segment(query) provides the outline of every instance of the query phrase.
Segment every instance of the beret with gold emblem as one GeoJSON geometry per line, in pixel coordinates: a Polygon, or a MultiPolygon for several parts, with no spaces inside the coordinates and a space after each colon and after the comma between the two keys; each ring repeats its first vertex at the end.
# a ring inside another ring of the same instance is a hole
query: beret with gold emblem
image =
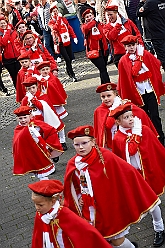
{"type": "Polygon", "coordinates": [[[105,91],[116,90],[117,86],[117,84],[113,83],[108,83],[100,85],[99,85],[96,90],[96,93],[100,93],[105,91]]]}
{"type": "Polygon", "coordinates": [[[68,138],[73,139],[76,137],[80,137],[85,136],[94,137],[94,131],[93,127],[89,125],[84,125],[86,126],[80,126],[75,129],[68,132],[68,138]]]}

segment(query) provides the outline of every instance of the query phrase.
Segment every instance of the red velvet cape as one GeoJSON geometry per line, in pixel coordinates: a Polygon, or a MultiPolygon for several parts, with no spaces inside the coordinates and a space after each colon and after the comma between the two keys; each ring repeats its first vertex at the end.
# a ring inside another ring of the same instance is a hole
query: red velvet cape
{"type": "MultiPolygon", "coordinates": [[[[60,227],[63,231],[63,238],[65,246],[65,248],[71,248],[73,247],[78,248],[82,248],[86,247],[94,248],[98,247],[111,248],[111,245],[106,241],[104,239],[101,235],[96,229],[74,213],[69,209],[65,207],[60,207],[60,209],[55,220],[59,221],[57,226],[55,222],[53,225],[54,232],[56,227],[60,227]],[[68,239],[69,237],[70,241],[68,239]]],[[[60,247],[56,245],[55,239],[53,235],[51,224],[46,224],[42,222],[41,217],[37,212],[36,214],[34,228],[33,233],[32,244],[32,248],[42,248],[43,246],[43,232],[46,228],[49,233],[52,242],[55,248],[60,247]]]]}
{"type": "MultiPolygon", "coordinates": [[[[67,95],[64,88],[63,87],[63,86],[59,79],[51,73],[49,74],[50,76],[48,80],[47,89],[47,93],[48,97],[52,103],[52,104],[56,106],[65,105],[66,103],[67,95]]],[[[41,92],[41,89],[40,90],[41,92]]]]}
{"type": "MultiPolygon", "coordinates": [[[[159,199],[154,192],[141,176],[137,170],[123,160],[118,157],[110,151],[104,148],[100,148],[104,159],[105,164],[103,165],[100,160],[99,156],[94,147],[91,152],[96,154],[92,155],[92,161],[88,161],[88,169],[92,184],[93,191],[96,208],[96,213],[95,226],[101,234],[105,237],[111,237],[118,234],[127,228],[130,224],[138,222],[142,214],[149,210],[159,199]]],[[[73,198],[71,190],[72,177],[76,169],[75,164],[75,160],[76,156],[75,156],[68,162],[64,179],[64,189],[65,205],[69,207],[73,211],[81,216],[81,214],[78,210],[76,203],[73,198]]]]}
{"type": "MultiPolygon", "coordinates": [[[[58,116],[58,115],[53,105],[48,97],[48,95],[46,94],[38,94],[41,92],[37,91],[36,95],[35,95],[37,99],[37,100],[41,100],[45,101],[54,112],[57,116],[58,116]]],[[[21,106],[28,106],[28,97],[26,96],[22,99],[21,104],[21,106]]],[[[63,122],[62,122],[60,118],[59,119],[59,120],[61,123],[59,127],[57,129],[58,132],[62,130],[65,127],[63,122]]],[[[36,106],[39,110],[43,111],[43,107],[41,102],[38,101],[36,102],[39,102],[39,107],[38,105],[36,106]]],[[[44,117],[43,116],[38,116],[37,115],[32,118],[34,119],[38,119],[38,118],[39,117],[39,120],[40,120],[44,121],[44,117]]]]}
{"type": "MultiPolygon", "coordinates": [[[[126,54],[120,59],[118,67],[119,72],[118,87],[118,92],[122,99],[129,99],[130,101],[136,105],[140,106],[144,105],[142,98],[140,94],[137,89],[136,85],[133,79],[131,71],[132,66],[132,62],[129,58],[129,54],[126,54]]],[[[165,94],[165,90],[162,81],[162,76],[160,70],[160,61],[157,59],[149,52],[145,50],[144,52],[143,61],[144,63],[152,74],[151,80],[151,84],[157,99],[158,104],[160,104],[160,96],[164,95],[165,94]]]]}
{"type": "MultiPolygon", "coordinates": [[[[20,175],[41,170],[49,166],[52,162],[36,143],[33,139],[29,131],[28,126],[24,126],[18,125],[17,126],[14,131],[13,144],[13,157],[14,159],[13,174],[20,175]]],[[[47,124],[43,122],[38,120],[34,120],[33,122],[34,126],[37,126],[41,128],[40,133],[42,133],[42,135],[45,141],[51,148],[56,150],[63,151],[63,150],[59,141],[56,129],[47,124]]]]}
{"type": "MultiPolygon", "coordinates": [[[[153,133],[148,127],[144,125],[142,128],[142,136],[141,141],[138,147],[138,149],[140,157],[142,169],[141,173],[147,182],[155,192],[158,196],[165,192],[164,191],[165,181],[165,168],[164,164],[165,158],[165,149],[153,133]]],[[[113,144],[113,152],[121,158],[125,160],[126,160],[125,148],[126,144],[126,140],[128,137],[127,135],[118,130],[114,137],[113,144]]]]}
{"type": "MultiPolygon", "coordinates": [[[[114,124],[115,124],[115,120],[114,118],[109,116],[110,115],[110,111],[108,107],[103,103],[95,109],[94,114],[94,136],[99,147],[104,147],[106,141],[108,145],[107,147],[112,148],[112,140],[111,129],[114,124]],[[105,139],[106,136],[107,142],[105,139]]],[[[133,115],[136,116],[142,120],[142,124],[147,126],[154,132],[156,136],[158,136],[157,132],[153,124],[148,116],[143,109],[140,108],[133,104],[131,104],[132,106],[133,115]]]]}

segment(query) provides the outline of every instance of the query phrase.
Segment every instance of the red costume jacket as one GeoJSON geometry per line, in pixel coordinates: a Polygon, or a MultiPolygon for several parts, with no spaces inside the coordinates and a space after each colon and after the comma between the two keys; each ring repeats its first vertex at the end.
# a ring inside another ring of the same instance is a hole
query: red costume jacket
{"type": "Polygon", "coordinates": [[[137,36],[138,38],[139,43],[143,44],[142,38],[140,32],[136,26],[130,19],[126,19],[122,17],[124,20],[125,21],[124,24],[123,24],[126,30],[126,32],[125,32],[120,35],[119,35],[121,28],[122,25],[118,23],[113,27],[110,23],[105,24],[103,28],[104,33],[107,39],[112,43],[114,50],[114,54],[125,54],[125,50],[124,46],[121,42],[122,39],[128,35],[132,34],[137,36]],[[136,34],[133,34],[134,33],[136,34]]]}
{"type": "Polygon", "coordinates": [[[32,242],[32,248],[42,248],[43,246],[43,232],[48,232],[50,237],[50,240],[53,245],[54,248],[58,248],[60,247],[57,241],[57,233],[61,228],[62,230],[62,237],[64,245],[65,248],[71,248],[73,247],[78,248],[82,248],[87,247],[94,248],[98,247],[111,248],[111,245],[106,241],[104,239],[98,231],[84,220],[83,219],[79,217],[69,209],[61,206],[59,210],[55,219],[50,222],[50,224],[45,224],[41,219],[42,214],[36,213],[35,221],[34,226],[32,242]]]}
{"type": "Polygon", "coordinates": [[[50,72],[48,80],[45,80],[43,77],[40,81],[39,79],[39,86],[38,86],[40,91],[42,92],[42,88],[44,87],[46,89],[44,93],[48,95],[48,97],[53,105],[56,106],[64,105],[66,104],[67,96],[66,92],[62,84],[58,78],[51,73],[50,72]]]}
{"type": "Polygon", "coordinates": [[[51,70],[54,71],[52,70],[57,70],[57,65],[54,59],[50,54],[46,48],[45,49],[44,45],[39,42],[38,41],[37,47],[35,51],[32,51],[31,46],[26,45],[22,47],[21,52],[22,53],[26,51],[29,51],[29,55],[31,60],[35,59],[39,59],[41,55],[42,61],[50,61],[51,65],[51,70]]]}
{"type": "MultiPolygon", "coordinates": [[[[115,123],[115,119],[112,117],[110,117],[110,111],[108,107],[103,103],[95,109],[94,114],[94,136],[99,147],[104,147],[105,145],[106,144],[108,148],[112,148],[112,136],[111,129],[115,123]]],[[[148,116],[145,112],[145,111],[133,104],[131,104],[132,106],[133,115],[136,116],[142,120],[142,124],[147,126],[153,131],[156,136],[158,136],[157,132],[153,124],[148,116]]]]}
{"type": "Polygon", "coordinates": [[[138,170],[157,195],[160,195],[164,193],[165,179],[164,160],[165,162],[165,149],[158,140],[153,133],[146,125],[142,126],[142,136],[140,139],[140,143],[135,142],[135,140],[130,141],[131,137],[130,140],[127,134],[122,133],[119,129],[118,131],[115,135],[113,142],[113,152],[121,158],[125,160],[126,160],[126,142],[130,142],[130,148],[128,148],[128,150],[131,156],[135,155],[137,151],[138,153],[140,158],[141,170],[138,170]]]}
{"type": "Polygon", "coordinates": [[[100,42],[102,42],[104,53],[106,54],[107,49],[108,51],[108,46],[106,38],[103,32],[103,24],[96,21],[97,20],[92,20],[91,22],[84,24],[82,24],[81,29],[82,27],[82,31],[86,40],[86,42],[87,50],[91,51],[92,50],[101,50],[102,48],[100,46],[100,42]],[[93,27],[97,27],[100,33],[99,35],[92,35],[92,28],[95,28],[93,27]]]}
{"type": "MultiPolygon", "coordinates": [[[[132,103],[139,106],[143,106],[144,104],[141,95],[137,89],[134,77],[132,75],[132,62],[129,57],[129,54],[126,54],[120,59],[118,69],[119,73],[118,86],[118,92],[122,99],[130,99],[132,103]]],[[[162,82],[162,76],[160,70],[160,66],[161,64],[159,60],[153,55],[149,52],[145,50],[144,49],[143,61],[149,70],[151,74],[150,82],[154,92],[157,99],[158,104],[160,104],[160,96],[164,95],[165,93],[165,89],[162,82]]]]}
{"type": "Polygon", "coordinates": [[[36,73],[37,71],[34,67],[34,71],[33,68],[24,68],[22,67],[19,71],[17,75],[16,91],[16,100],[17,102],[21,102],[24,97],[25,97],[26,91],[25,86],[21,83],[25,82],[23,81],[34,74],[32,73],[36,73]]]}
{"type": "Polygon", "coordinates": [[[34,108],[34,112],[32,110],[32,112],[33,117],[35,120],[39,120],[43,121],[52,126],[56,128],[58,132],[62,130],[64,128],[64,124],[63,123],[59,117],[56,111],[48,97],[47,94],[42,94],[38,90],[34,97],[30,102],[28,102],[28,98],[26,95],[22,100],[21,105],[24,106],[28,106],[32,107],[33,110],[34,108]],[[51,117],[51,113],[52,114],[49,110],[48,108],[49,108],[51,108],[51,109],[55,115],[55,119],[51,117]],[[42,100],[43,101],[49,106],[46,108],[44,108],[42,100]],[[40,113],[36,112],[38,113],[36,115],[33,115],[34,113],[35,114],[35,110],[39,110],[40,113]],[[58,119],[58,121],[56,121],[56,116],[58,119]],[[44,113],[44,109],[46,112],[48,113],[44,113]]]}
{"type": "MultiPolygon", "coordinates": [[[[30,133],[28,126],[24,126],[18,125],[17,126],[14,131],[13,144],[13,155],[14,161],[13,174],[18,175],[22,175],[31,172],[36,172],[48,167],[48,166],[52,164],[52,160],[51,162],[50,157],[46,152],[45,149],[44,149],[35,142],[30,133]]],[[[29,126],[33,124],[35,126],[40,127],[40,133],[46,143],[47,146],[51,148],[51,150],[56,150],[61,154],[63,151],[62,147],[59,141],[56,129],[45,123],[41,121],[35,120],[30,123],[29,122],[29,126]]]]}
{"type": "Polygon", "coordinates": [[[17,33],[15,29],[14,31],[11,25],[9,25],[9,29],[5,30],[4,29],[0,29],[0,44],[1,48],[3,51],[3,57],[6,59],[11,59],[16,58],[20,55],[20,51],[17,51],[14,45],[14,40],[16,39],[17,35],[17,33]]]}
{"type": "MultiPolygon", "coordinates": [[[[61,34],[67,31],[66,30],[68,31],[70,37],[74,38],[72,39],[76,38],[76,35],[73,29],[69,24],[66,18],[64,17],[58,17],[58,19],[56,21],[52,19],[50,20],[48,24],[50,27],[52,31],[52,34],[55,45],[57,43],[56,40],[58,37],[58,43],[62,43],[62,41],[61,34]]],[[[64,46],[69,45],[70,43],[69,41],[66,45],[65,43],[64,46]]]]}
{"type": "MultiPolygon", "coordinates": [[[[85,157],[81,161],[88,164],[88,171],[89,173],[93,191],[93,195],[96,207],[95,220],[95,228],[105,237],[111,237],[120,233],[126,229],[130,225],[139,221],[142,214],[148,211],[159,199],[147,183],[146,183],[137,170],[108,150],[100,147],[104,160],[104,165],[101,161],[96,148],[93,148],[91,152],[85,157]]],[[[76,169],[75,162],[76,155],[68,162],[64,179],[64,191],[65,205],[80,216],[82,216],[75,199],[75,195],[72,191],[71,186],[74,183],[72,179],[76,169]]]]}

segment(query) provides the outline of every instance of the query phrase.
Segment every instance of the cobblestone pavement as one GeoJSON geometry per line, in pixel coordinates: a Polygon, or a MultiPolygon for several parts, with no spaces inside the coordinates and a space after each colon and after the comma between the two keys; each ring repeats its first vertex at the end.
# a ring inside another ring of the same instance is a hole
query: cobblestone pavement
{"type": "MultiPolygon", "coordinates": [[[[12,95],[7,97],[2,94],[0,96],[0,102],[1,106],[0,111],[0,118],[1,122],[0,127],[0,204],[0,247],[7,248],[25,248],[30,247],[35,209],[31,200],[31,193],[27,186],[30,182],[31,183],[37,180],[29,175],[21,176],[12,176],[12,169],[13,162],[12,155],[12,143],[13,131],[16,125],[15,117],[12,113],[14,109],[19,105],[15,103],[15,98],[14,89],[11,82],[8,81],[6,71],[3,71],[3,79],[11,94],[12,95]]],[[[74,55],[76,58],[73,65],[78,81],[75,83],[71,83],[65,72],[64,63],[59,64],[60,72],[59,77],[64,84],[68,95],[68,103],[66,108],[70,114],[64,120],[66,127],[66,133],[73,128],[79,125],[92,124],[93,114],[94,109],[100,104],[99,96],[95,92],[95,88],[100,84],[99,75],[97,69],[84,57],[84,53],[74,55]]],[[[151,216],[148,214],[141,222],[131,227],[130,233],[128,236],[130,240],[138,242],[140,248],[147,248],[152,247],[153,237],[153,230],[151,216]]],[[[67,139],[68,150],[61,156],[59,161],[56,165],[56,173],[50,178],[55,178],[63,181],[63,177],[67,161],[74,155],[74,150],[70,140],[67,139]]],[[[109,65],[108,68],[109,74],[112,82],[117,82],[117,71],[114,65],[109,65]]],[[[165,132],[165,124],[164,120],[165,112],[165,97],[162,97],[160,109],[159,107],[163,125],[165,132]]],[[[164,194],[161,198],[162,202],[161,207],[163,216],[165,220],[165,197],[164,194]]]]}

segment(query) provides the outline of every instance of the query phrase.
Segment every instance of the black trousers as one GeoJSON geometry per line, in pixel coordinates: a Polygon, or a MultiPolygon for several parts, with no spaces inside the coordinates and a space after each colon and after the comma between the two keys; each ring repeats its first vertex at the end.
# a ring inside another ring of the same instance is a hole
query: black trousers
{"type": "Polygon", "coordinates": [[[124,54],[115,54],[114,57],[114,63],[117,68],[118,68],[119,61],[120,59],[124,54]]]}
{"type": "Polygon", "coordinates": [[[60,53],[63,57],[66,63],[66,70],[69,76],[71,77],[75,77],[75,72],[74,74],[72,66],[71,62],[72,64],[73,54],[71,44],[67,46],[65,46],[61,43],[60,42],[59,47],[60,53]]]}
{"type": "Polygon", "coordinates": [[[159,116],[158,106],[155,94],[153,93],[155,92],[150,92],[152,93],[147,93],[142,95],[143,100],[145,105],[142,108],[147,114],[150,118],[154,125],[160,137],[159,138],[160,142],[164,145],[164,134],[162,129],[161,118],[159,116]]]}
{"type": "Polygon", "coordinates": [[[154,47],[155,51],[157,55],[157,57],[161,62],[162,66],[165,72],[165,39],[153,39],[151,40],[154,47]]]}
{"type": "Polygon", "coordinates": [[[108,58],[108,54],[107,56],[103,56],[103,54],[99,57],[94,59],[90,59],[93,64],[97,67],[100,73],[101,84],[109,83],[110,81],[109,74],[108,76],[107,67],[106,69],[108,58]]]}
{"type": "Polygon", "coordinates": [[[16,88],[16,84],[18,71],[19,71],[21,67],[19,62],[15,59],[15,60],[11,62],[13,63],[9,63],[7,60],[3,61],[3,64],[4,66],[8,71],[11,77],[15,88],[16,88]]]}

